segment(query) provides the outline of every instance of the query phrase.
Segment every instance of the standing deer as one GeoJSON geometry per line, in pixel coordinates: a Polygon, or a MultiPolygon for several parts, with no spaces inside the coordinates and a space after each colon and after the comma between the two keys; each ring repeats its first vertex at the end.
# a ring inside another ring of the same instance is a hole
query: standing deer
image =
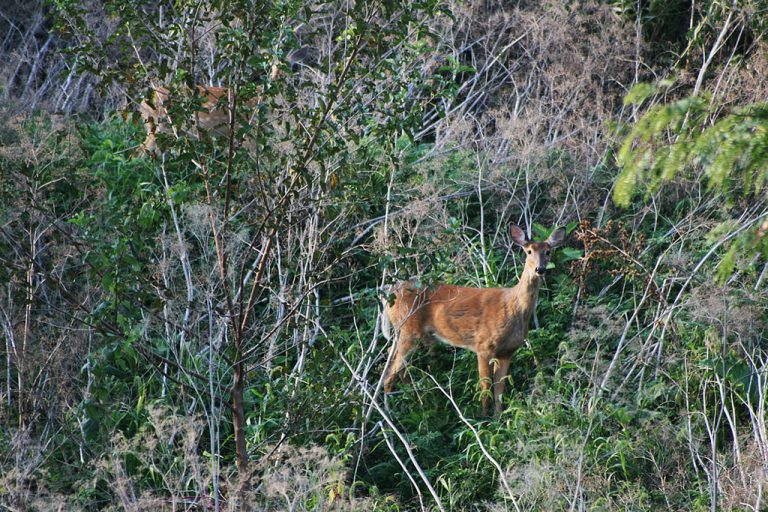
{"type": "Polygon", "coordinates": [[[552,250],[563,243],[566,233],[564,228],[557,228],[544,243],[528,241],[524,232],[516,225],[511,228],[512,240],[526,251],[525,267],[518,283],[514,288],[473,288],[442,284],[431,287],[419,287],[415,281],[399,282],[393,288],[394,300],[392,304],[386,303],[382,324],[385,337],[389,340],[392,326],[397,337],[384,376],[384,392],[390,394],[395,377],[404,367],[407,354],[415,348],[418,341],[441,341],[450,345],[471,350],[477,354],[482,393],[483,414],[487,417],[489,406],[489,391],[492,386],[496,414],[501,411],[501,399],[512,355],[526,340],[530,320],[534,311],[542,278],[546,271],[552,250]],[[496,367],[491,381],[491,361],[496,367]]]}

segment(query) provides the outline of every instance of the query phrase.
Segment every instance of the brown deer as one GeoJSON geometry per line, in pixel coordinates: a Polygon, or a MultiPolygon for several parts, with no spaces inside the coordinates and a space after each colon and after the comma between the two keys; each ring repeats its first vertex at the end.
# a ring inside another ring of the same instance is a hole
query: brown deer
{"type": "MultiPolygon", "coordinates": [[[[201,110],[195,112],[194,125],[207,131],[213,136],[222,136],[227,134],[230,122],[229,101],[229,89],[225,87],[203,86],[196,86],[196,94],[202,98],[201,110]]],[[[170,119],[167,106],[171,100],[171,95],[168,88],[160,86],[154,89],[150,99],[145,99],[140,105],[140,113],[146,129],[147,135],[140,147],[140,151],[152,154],[157,153],[156,133],[176,134],[170,119]]]]}
{"type": "MultiPolygon", "coordinates": [[[[234,98],[230,97],[230,89],[225,87],[197,85],[194,92],[202,101],[199,109],[195,110],[192,122],[192,129],[186,128],[182,133],[188,136],[197,137],[200,130],[204,130],[213,136],[224,136],[228,134],[230,127],[230,106],[234,98]]],[[[146,138],[139,148],[139,152],[153,154],[157,153],[156,133],[182,135],[177,132],[169,115],[168,108],[174,99],[169,89],[163,86],[155,86],[149,98],[145,98],[140,104],[139,109],[147,134],[146,138]]],[[[289,53],[285,59],[286,64],[292,69],[297,66],[305,64],[311,57],[313,48],[309,47],[303,47],[289,53]]],[[[273,82],[286,75],[276,62],[272,66],[268,81],[273,82]]],[[[255,98],[247,102],[247,106],[255,107],[259,100],[255,98]]],[[[191,91],[181,91],[179,95],[189,95],[191,91]]],[[[251,119],[243,122],[251,123],[251,119]]]]}
{"type": "Polygon", "coordinates": [[[512,355],[526,340],[530,320],[534,311],[542,278],[546,271],[552,250],[562,244],[566,235],[565,229],[557,228],[544,243],[528,241],[523,231],[514,225],[511,229],[512,240],[526,251],[525,265],[518,284],[512,288],[474,288],[440,284],[430,287],[420,287],[416,281],[399,282],[393,288],[394,302],[385,304],[382,325],[385,337],[389,339],[393,327],[396,338],[384,377],[384,392],[390,394],[395,377],[404,367],[407,354],[413,350],[419,341],[441,341],[450,345],[471,350],[477,354],[482,393],[483,414],[488,416],[490,388],[492,384],[496,414],[501,411],[501,399],[512,355]],[[491,380],[491,362],[496,366],[491,380]]]}

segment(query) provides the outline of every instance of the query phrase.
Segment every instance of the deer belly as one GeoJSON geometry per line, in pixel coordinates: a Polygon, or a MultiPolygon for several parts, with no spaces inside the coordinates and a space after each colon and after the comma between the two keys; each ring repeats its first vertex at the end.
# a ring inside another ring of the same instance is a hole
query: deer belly
{"type": "Polygon", "coordinates": [[[466,341],[459,336],[455,336],[448,337],[443,334],[438,332],[434,329],[429,329],[425,331],[431,338],[442,343],[455,347],[468,348],[466,349],[474,350],[474,344],[466,341]]]}

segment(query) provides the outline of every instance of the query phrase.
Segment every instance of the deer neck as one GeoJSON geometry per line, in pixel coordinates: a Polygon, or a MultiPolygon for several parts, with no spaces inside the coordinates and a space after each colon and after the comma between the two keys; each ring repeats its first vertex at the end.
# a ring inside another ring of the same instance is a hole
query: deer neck
{"type": "Polygon", "coordinates": [[[534,270],[526,267],[520,278],[518,284],[511,290],[510,301],[514,302],[516,307],[523,311],[529,317],[534,311],[536,304],[542,279],[534,270]]]}

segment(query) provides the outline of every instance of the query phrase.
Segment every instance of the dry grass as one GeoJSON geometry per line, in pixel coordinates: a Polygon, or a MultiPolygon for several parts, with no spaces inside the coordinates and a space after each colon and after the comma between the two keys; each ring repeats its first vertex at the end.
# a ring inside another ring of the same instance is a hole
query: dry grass
{"type": "Polygon", "coordinates": [[[719,481],[722,497],[721,504],[722,510],[733,511],[750,510],[761,502],[765,505],[765,499],[764,495],[768,489],[768,468],[754,439],[745,446],[739,461],[727,465],[724,459],[721,463],[725,469],[721,472],[719,481]]]}

